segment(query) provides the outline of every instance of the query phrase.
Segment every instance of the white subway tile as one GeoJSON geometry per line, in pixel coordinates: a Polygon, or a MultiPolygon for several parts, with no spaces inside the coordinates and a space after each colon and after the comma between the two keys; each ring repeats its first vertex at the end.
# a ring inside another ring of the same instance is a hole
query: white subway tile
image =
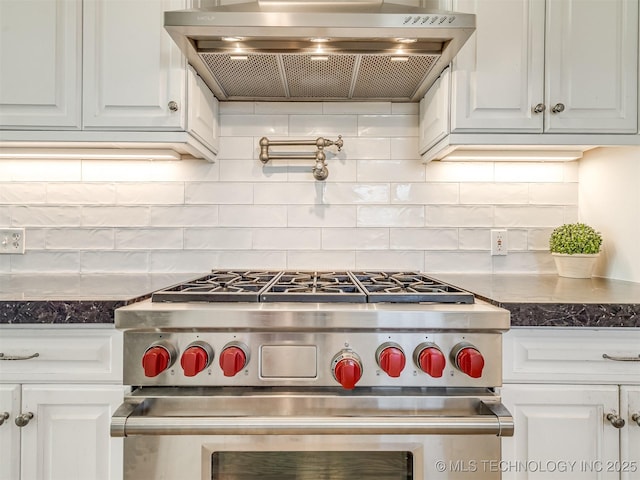
{"type": "Polygon", "coordinates": [[[323,102],[323,114],[392,114],[392,107],[390,102],[323,102]]]}
{"type": "Polygon", "coordinates": [[[494,273],[530,273],[548,274],[556,272],[554,261],[550,253],[546,252],[514,252],[506,256],[492,257],[494,261],[493,269],[494,273]]]}
{"type": "MultiPolygon", "coordinates": [[[[73,249],[82,250],[113,250],[115,245],[113,229],[103,229],[56,228],[45,230],[45,247],[49,250],[69,250],[73,249]]],[[[32,231],[28,232],[27,239],[30,239],[32,231]]]]}
{"type": "Polygon", "coordinates": [[[526,229],[508,229],[508,244],[507,246],[508,252],[515,251],[528,251],[528,237],[529,231],[526,229]]]}
{"type": "MultiPolygon", "coordinates": [[[[271,163],[264,165],[258,160],[227,160],[219,159],[220,171],[220,180],[225,182],[229,181],[234,182],[244,181],[257,182],[279,182],[286,181],[288,172],[287,166],[275,166],[271,163]]],[[[311,169],[309,165],[308,169],[309,173],[311,169]]]]}
{"type": "Polygon", "coordinates": [[[321,203],[322,199],[322,191],[327,187],[325,183],[319,182],[315,184],[303,183],[268,183],[256,184],[253,186],[254,204],[279,205],[302,204],[310,204],[321,203]]]}
{"type": "Polygon", "coordinates": [[[391,109],[392,109],[391,113],[395,115],[401,114],[402,115],[419,115],[419,103],[410,102],[412,103],[391,103],[391,109]]]}
{"type": "Polygon", "coordinates": [[[288,218],[288,227],[356,227],[356,206],[312,205],[305,205],[303,206],[287,206],[288,218]]]}
{"type": "Polygon", "coordinates": [[[248,250],[252,248],[253,244],[253,231],[248,228],[189,228],[184,230],[184,239],[185,249],[192,250],[248,250]]]}
{"type": "MultiPolygon", "coordinates": [[[[83,206],[81,222],[73,224],[75,225],[103,227],[134,226],[145,226],[149,225],[150,211],[148,207],[134,206],[130,207],[126,206],[111,207],[105,206],[83,206]]],[[[69,210],[69,207],[64,208],[69,210]]]]}
{"type": "MultiPolygon", "coordinates": [[[[6,255],[8,256],[0,256],[0,273],[11,273],[10,258],[10,256],[6,255]]],[[[0,169],[0,175],[2,174],[1,170],[1,166],[0,169]]]]}
{"type": "Polygon", "coordinates": [[[81,211],[80,207],[70,206],[59,207],[57,206],[11,206],[10,211],[13,225],[24,227],[33,226],[76,226],[80,225],[81,211]]]}
{"type": "Polygon", "coordinates": [[[390,231],[390,248],[396,250],[457,250],[458,246],[458,233],[457,229],[437,229],[415,228],[401,228],[397,229],[393,228],[390,231]]]}
{"type": "Polygon", "coordinates": [[[54,183],[47,185],[46,192],[47,203],[54,204],[76,204],[80,205],[85,204],[89,205],[94,204],[114,204],[116,200],[116,188],[114,184],[96,183],[54,183]]]}
{"type": "Polygon", "coordinates": [[[443,205],[426,205],[426,226],[444,226],[457,227],[461,226],[474,227],[492,226],[494,221],[494,206],[465,206],[443,205]]]}
{"type": "Polygon", "coordinates": [[[492,267],[491,256],[486,252],[467,252],[427,251],[425,254],[425,271],[429,272],[450,273],[492,273],[492,267]]]}
{"type": "Polygon", "coordinates": [[[530,206],[517,207],[507,206],[495,206],[495,225],[503,227],[548,227],[563,224],[564,211],[562,207],[530,206]]]}
{"type": "Polygon", "coordinates": [[[528,250],[532,250],[549,251],[549,240],[552,232],[555,228],[550,227],[548,228],[537,228],[529,229],[528,234],[528,250]]]}
{"type": "Polygon", "coordinates": [[[418,115],[358,115],[358,122],[357,135],[363,137],[418,137],[419,133],[418,128],[418,115]]]}
{"type": "Polygon", "coordinates": [[[319,271],[334,270],[339,271],[352,270],[356,268],[355,256],[355,252],[351,251],[291,251],[287,253],[287,261],[286,268],[292,270],[321,270],[319,271]]]}
{"type": "MultiPolygon", "coordinates": [[[[44,228],[30,228],[26,230],[25,237],[25,248],[27,251],[36,250],[46,250],[46,237],[48,229],[44,228]]],[[[0,225],[2,225],[1,221],[0,225]]]]}
{"type": "Polygon", "coordinates": [[[257,137],[279,135],[287,135],[289,127],[289,115],[232,115],[221,116],[220,121],[220,133],[222,137],[229,136],[255,136],[257,137]]]}
{"type": "Polygon", "coordinates": [[[578,205],[578,183],[534,183],[529,185],[530,204],[536,204],[559,205],[578,205]]]}
{"type": "Polygon", "coordinates": [[[322,250],[385,250],[389,248],[389,229],[385,228],[322,228],[322,250]]]}
{"type": "Polygon", "coordinates": [[[253,203],[253,186],[249,183],[206,182],[195,182],[185,184],[185,202],[188,204],[249,204],[253,203]]]}
{"type": "Polygon", "coordinates": [[[46,252],[33,251],[20,255],[11,255],[10,269],[11,273],[68,273],[80,271],[80,254],[77,252],[46,252]]]}
{"type": "Polygon", "coordinates": [[[210,206],[152,206],[150,209],[150,225],[162,227],[167,226],[214,226],[218,224],[218,205],[210,206]]]}
{"type": "Polygon", "coordinates": [[[10,208],[13,208],[12,207],[0,205],[0,225],[8,226],[12,225],[11,221],[11,217],[10,208]]]}
{"type": "MultiPolygon", "coordinates": [[[[563,209],[563,219],[562,223],[575,223],[580,220],[578,206],[565,206],[563,209]]],[[[554,226],[559,226],[559,224],[555,224],[554,226]]]]}
{"type": "Polygon", "coordinates": [[[0,159],[0,178],[2,182],[9,182],[13,180],[13,171],[16,160],[0,159]]]}
{"type": "MultiPolygon", "coordinates": [[[[46,203],[47,184],[43,183],[14,183],[9,182],[5,183],[0,183],[0,203],[21,205],[46,203]]],[[[3,178],[1,174],[0,172],[0,178],[3,178]]]]}
{"type": "Polygon", "coordinates": [[[245,160],[251,160],[255,158],[256,150],[253,137],[220,137],[220,149],[216,163],[223,159],[228,160],[238,159],[245,160]]]}
{"type": "Polygon", "coordinates": [[[495,182],[562,182],[564,178],[564,164],[559,162],[540,162],[532,163],[524,162],[520,163],[512,162],[496,162],[495,167],[495,182]]]}
{"type": "MultiPolygon", "coordinates": [[[[329,176],[325,183],[352,182],[356,181],[357,173],[357,162],[351,159],[347,159],[344,151],[335,156],[329,150],[327,153],[327,160],[329,176]]],[[[319,182],[312,176],[312,168],[313,164],[309,161],[305,162],[303,161],[299,162],[289,161],[288,172],[288,181],[315,183],[319,182]]]]}
{"type": "Polygon", "coordinates": [[[411,271],[422,271],[424,264],[424,252],[420,251],[396,251],[380,250],[378,251],[356,251],[356,269],[361,270],[389,270],[400,271],[404,270],[411,271]]]}
{"type": "Polygon", "coordinates": [[[140,272],[149,272],[149,253],[145,252],[118,252],[100,251],[98,252],[81,252],[80,257],[81,271],[87,273],[100,273],[104,272],[113,273],[140,272]]]}
{"type": "Polygon", "coordinates": [[[140,249],[153,250],[183,249],[183,234],[182,229],[172,228],[156,228],[150,229],[130,228],[128,229],[118,229],[115,233],[115,242],[117,250],[138,250],[140,249]]]}
{"type": "Polygon", "coordinates": [[[580,163],[577,161],[573,162],[567,162],[563,163],[563,173],[564,171],[563,180],[566,182],[579,182],[579,167],[580,163]]]}
{"type": "Polygon", "coordinates": [[[123,205],[152,204],[168,205],[169,204],[183,204],[185,198],[184,183],[135,183],[120,183],[116,185],[116,202],[123,205]]]}
{"type": "Polygon", "coordinates": [[[357,165],[357,180],[363,182],[379,181],[396,182],[410,181],[419,182],[425,180],[425,169],[424,165],[417,161],[409,160],[358,160],[357,165]]]}
{"type": "Polygon", "coordinates": [[[11,161],[7,164],[0,162],[3,166],[8,167],[9,174],[0,176],[1,180],[22,181],[42,181],[46,182],[71,181],[81,181],[81,160],[22,160],[11,161]]]}
{"type": "Polygon", "coordinates": [[[459,184],[455,183],[403,183],[392,185],[391,192],[391,203],[428,204],[457,204],[459,200],[459,184]]]}
{"type": "Polygon", "coordinates": [[[459,250],[490,250],[491,241],[490,229],[479,229],[459,228],[459,250]]]}
{"type": "Polygon", "coordinates": [[[255,113],[255,102],[250,102],[240,101],[233,102],[219,102],[219,110],[221,118],[227,115],[234,114],[238,114],[251,115],[255,113]]]}
{"type": "Polygon", "coordinates": [[[460,162],[432,161],[426,165],[426,179],[430,182],[490,182],[494,181],[494,164],[490,162],[460,162]]]}
{"type": "Polygon", "coordinates": [[[389,203],[389,184],[372,184],[350,183],[327,183],[323,190],[322,203],[329,204],[359,204],[363,203],[370,204],[376,204],[378,203],[385,204],[389,203]]]}
{"type": "Polygon", "coordinates": [[[199,272],[206,273],[219,266],[220,262],[220,252],[216,251],[202,251],[184,250],[182,251],[153,251],[149,253],[149,271],[154,272],[182,272],[186,273],[195,272],[199,272]]]}
{"type": "Polygon", "coordinates": [[[87,182],[128,182],[132,181],[147,182],[153,178],[153,170],[158,162],[153,161],[93,160],[82,160],[82,181],[87,182]]]}
{"type": "Polygon", "coordinates": [[[252,269],[267,269],[276,270],[285,269],[287,260],[286,252],[282,251],[223,251],[219,253],[217,263],[211,267],[214,268],[252,269]]]}
{"type": "Polygon", "coordinates": [[[188,160],[160,162],[155,162],[154,168],[151,171],[151,181],[168,182],[193,181],[217,181],[219,178],[219,167],[218,163],[211,163],[203,160],[195,159],[193,160],[188,160]]]}
{"type": "MultiPolygon", "coordinates": [[[[392,153],[391,148],[391,141],[394,139],[386,138],[369,138],[347,137],[344,140],[344,145],[342,149],[348,162],[351,161],[366,159],[381,159],[383,160],[391,158],[392,153]]],[[[335,150],[332,146],[328,151],[335,150]]]]}
{"type": "Polygon", "coordinates": [[[426,168],[421,162],[420,156],[418,152],[419,148],[419,139],[416,137],[402,137],[400,138],[390,138],[391,155],[391,159],[410,160],[420,164],[424,170],[426,168]]]}
{"type": "Polygon", "coordinates": [[[320,248],[321,244],[321,238],[320,229],[310,228],[277,228],[273,229],[265,228],[264,229],[254,230],[253,239],[253,248],[257,250],[316,250],[320,248]]]}
{"type": "Polygon", "coordinates": [[[244,206],[240,205],[221,205],[219,208],[219,226],[242,227],[285,227],[287,224],[287,207],[272,205],[267,206],[257,205],[244,206]]]}
{"type": "Polygon", "coordinates": [[[525,183],[462,183],[460,186],[460,203],[467,204],[529,204],[529,185],[525,183]]]}
{"type": "Polygon", "coordinates": [[[297,114],[310,115],[312,114],[319,115],[323,113],[322,102],[255,102],[255,113],[259,115],[262,114],[297,114]]]}
{"type": "Polygon", "coordinates": [[[358,134],[357,125],[357,115],[290,115],[289,120],[289,136],[317,136],[335,140],[338,135],[347,136],[355,136],[358,134]]]}
{"type": "Polygon", "coordinates": [[[425,214],[424,207],[418,206],[395,206],[358,206],[357,215],[357,226],[362,227],[421,227],[425,225],[425,214]]]}

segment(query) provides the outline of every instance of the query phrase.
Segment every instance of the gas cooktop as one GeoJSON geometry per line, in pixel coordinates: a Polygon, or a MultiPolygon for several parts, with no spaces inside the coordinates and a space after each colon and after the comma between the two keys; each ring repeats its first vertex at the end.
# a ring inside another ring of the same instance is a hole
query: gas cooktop
{"type": "Polygon", "coordinates": [[[153,293],[152,302],[301,302],[314,303],[319,302],[336,303],[474,303],[474,295],[418,272],[361,271],[357,272],[345,271],[262,271],[240,270],[215,270],[208,274],[190,281],[153,293]]]}

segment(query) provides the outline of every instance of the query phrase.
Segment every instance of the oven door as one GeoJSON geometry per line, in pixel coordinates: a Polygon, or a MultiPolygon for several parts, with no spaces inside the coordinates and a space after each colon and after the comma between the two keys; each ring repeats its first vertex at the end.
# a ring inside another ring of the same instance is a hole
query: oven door
{"type": "Polygon", "coordinates": [[[495,480],[500,478],[500,437],[513,435],[513,418],[492,392],[413,389],[362,389],[352,392],[320,390],[312,391],[240,389],[143,388],[134,392],[116,412],[112,420],[111,436],[124,437],[124,480],[337,480],[350,479],[373,480],[442,480],[446,479],[495,480]]]}

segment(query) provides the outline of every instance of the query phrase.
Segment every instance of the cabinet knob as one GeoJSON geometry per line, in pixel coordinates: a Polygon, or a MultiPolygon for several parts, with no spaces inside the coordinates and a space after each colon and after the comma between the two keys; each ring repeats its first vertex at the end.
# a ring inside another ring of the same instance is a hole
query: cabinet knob
{"type": "Polygon", "coordinates": [[[536,105],[535,106],[533,109],[533,112],[539,114],[539,113],[543,113],[545,111],[546,107],[547,106],[542,103],[540,103],[536,105]]]}
{"type": "Polygon", "coordinates": [[[32,412],[28,412],[20,415],[15,418],[15,424],[19,427],[23,427],[25,426],[33,419],[34,415],[32,412]]]}
{"type": "Polygon", "coordinates": [[[4,424],[4,423],[9,417],[9,413],[7,412],[4,412],[0,413],[0,426],[4,424]]]}
{"type": "Polygon", "coordinates": [[[178,111],[179,107],[178,103],[174,101],[170,101],[168,104],[168,107],[170,111],[174,112],[178,111]]]}
{"type": "Polygon", "coordinates": [[[553,106],[552,111],[554,113],[560,113],[564,111],[565,109],[565,105],[561,103],[557,103],[557,104],[553,106]]]}
{"type": "Polygon", "coordinates": [[[618,415],[614,413],[610,413],[608,414],[607,414],[606,418],[614,427],[619,429],[625,426],[625,420],[618,415]]]}
{"type": "Polygon", "coordinates": [[[631,418],[633,421],[637,423],[640,428],[640,413],[634,413],[631,418]]]}

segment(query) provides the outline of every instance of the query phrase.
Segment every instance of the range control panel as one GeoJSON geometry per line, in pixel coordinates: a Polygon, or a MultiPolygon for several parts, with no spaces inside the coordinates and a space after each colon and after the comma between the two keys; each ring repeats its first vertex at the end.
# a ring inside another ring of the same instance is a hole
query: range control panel
{"type": "Polygon", "coordinates": [[[125,357],[124,380],[126,384],[140,386],[338,386],[348,390],[360,387],[386,386],[429,387],[493,387],[501,385],[501,335],[497,333],[446,333],[424,334],[353,332],[286,333],[250,332],[239,333],[219,332],[127,332],[124,337],[125,357]]]}

